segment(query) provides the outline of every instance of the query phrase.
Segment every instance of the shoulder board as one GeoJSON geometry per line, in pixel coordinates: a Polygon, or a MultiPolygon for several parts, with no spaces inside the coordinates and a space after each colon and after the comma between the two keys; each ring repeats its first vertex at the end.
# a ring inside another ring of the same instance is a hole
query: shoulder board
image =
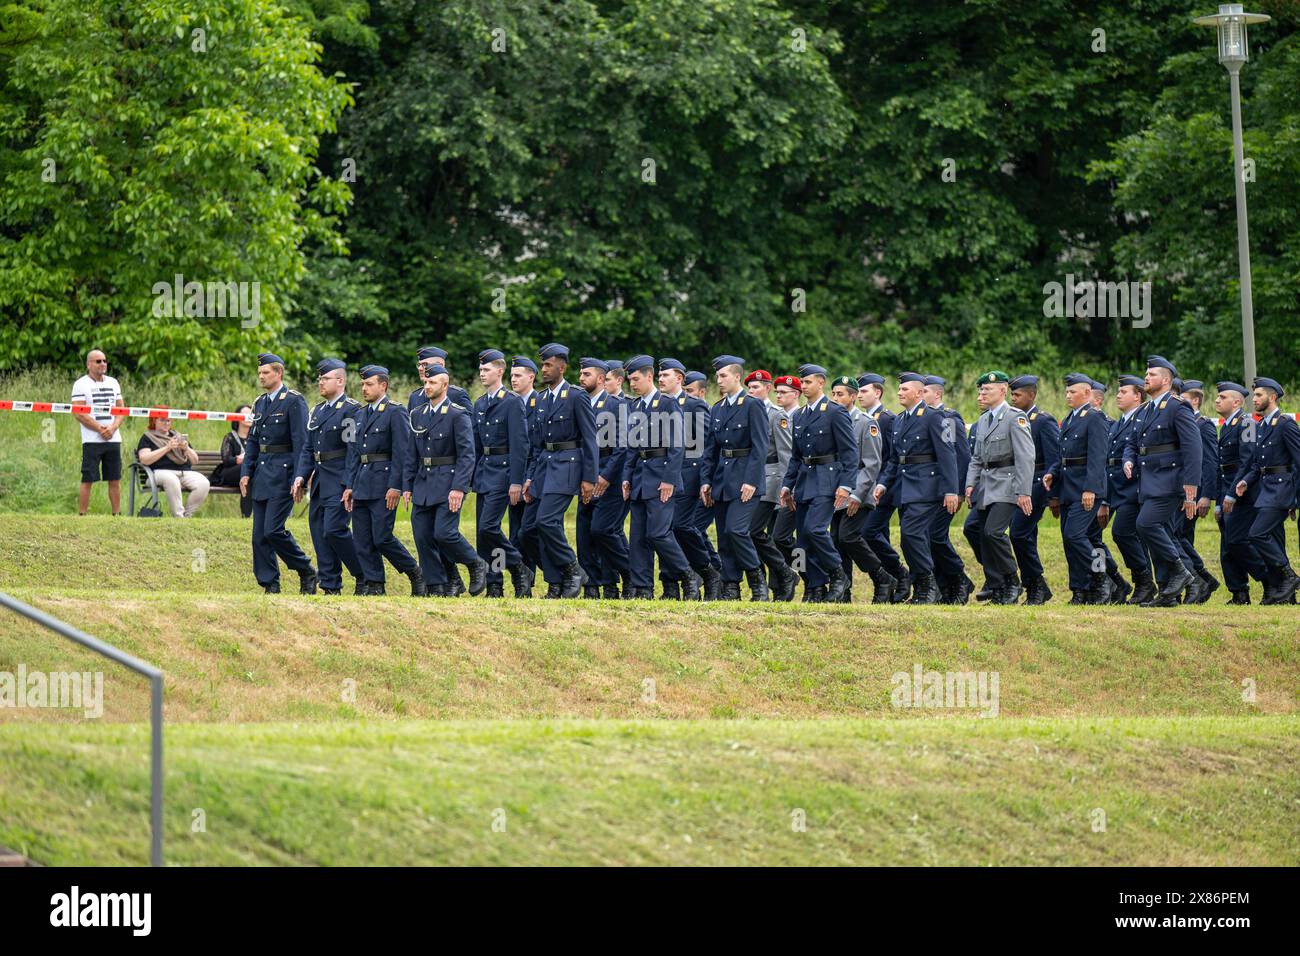
{"type": "Polygon", "coordinates": [[[360,406],[360,402],[350,397],[345,397],[345,404],[355,406],[360,406]]]}
{"type": "Polygon", "coordinates": [[[286,390],[288,393],[294,395],[301,396],[301,393],[291,388],[286,390]]]}
{"type": "Polygon", "coordinates": [[[718,401],[714,403],[713,407],[717,407],[721,405],[722,405],[725,400],[726,399],[719,399],[718,401]]]}

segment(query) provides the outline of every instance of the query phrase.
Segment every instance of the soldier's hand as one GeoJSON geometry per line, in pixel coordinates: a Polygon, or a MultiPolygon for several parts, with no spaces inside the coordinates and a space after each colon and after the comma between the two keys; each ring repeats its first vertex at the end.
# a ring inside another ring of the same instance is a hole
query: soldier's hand
{"type": "Polygon", "coordinates": [[[844,506],[848,500],[851,492],[845,488],[841,487],[836,489],[834,501],[834,508],[837,510],[844,506]]]}
{"type": "Polygon", "coordinates": [[[1197,508],[1197,517],[1204,517],[1209,513],[1212,503],[1208,497],[1203,497],[1198,501],[1197,508]]]}
{"type": "Polygon", "coordinates": [[[1028,495],[1020,495],[1017,499],[1017,504],[1024,515],[1028,516],[1032,514],[1033,506],[1032,497],[1028,495]]]}
{"type": "Polygon", "coordinates": [[[1093,508],[1096,500],[1095,493],[1090,491],[1084,491],[1081,498],[1082,507],[1083,507],[1085,511],[1091,511],[1093,508]]]}
{"type": "Polygon", "coordinates": [[[1231,514],[1236,501],[1229,497],[1225,497],[1221,506],[1222,514],[1231,514]]]}
{"type": "Polygon", "coordinates": [[[877,505],[878,505],[881,498],[885,490],[885,486],[878,484],[874,486],[872,493],[873,498],[877,505]]]}
{"type": "Polygon", "coordinates": [[[1185,500],[1181,509],[1185,517],[1189,520],[1194,518],[1196,511],[1196,500],[1191,498],[1185,500]]]}
{"type": "Polygon", "coordinates": [[[353,510],[352,489],[346,489],[342,492],[341,501],[345,511],[350,512],[353,510]]]}
{"type": "Polygon", "coordinates": [[[590,503],[594,489],[594,482],[581,481],[581,499],[582,503],[586,504],[590,503]]]}
{"type": "Polygon", "coordinates": [[[1133,475],[1133,469],[1132,462],[1126,461],[1123,466],[1123,471],[1127,479],[1132,479],[1133,475]]]}
{"type": "MultiPolygon", "coordinates": [[[[742,484],[740,500],[744,503],[750,501],[756,491],[756,487],[750,484],[742,484]]],[[[837,505],[838,503],[838,491],[837,493],[837,505]]],[[[849,493],[845,492],[846,496],[849,493]]]]}
{"type": "Polygon", "coordinates": [[[522,496],[522,486],[512,484],[509,489],[509,502],[512,506],[518,504],[522,496]]]}
{"type": "Polygon", "coordinates": [[[856,499],[850,498],[846,507],[846,512],[849,517],[853,517],[857,513],[861,506],[860,502],[856,499]]]}
{"type": "Polygon", "coordinates": [[[782,489],[780,493],[780,504],[788,510],[793,511],[795,510],[795,503],[791,491],[788,489],[782,489]]]}
{"type": "MultiPolygon", "coordinates": [[[[459,511],[463,502],[464,496],[464,492],[457,490],[451,490],[448,496],[448,508],[451,513],[455,513],[459,511]]],[[[409,499],[409,492],[407,496],[409,499]]]]}
{"type": "Polygon", "coordinates": [[[1248,486],[1246,480],[1241,480],[1236,485],[1235,489],[1237,497],[1245,495],[1248,486]]]}
{"type": "Polygon", "coordinates": [[[1053,476],[1050,472],[1046,472],[1042,477],[1042,484],[1045,490],[1050,491],[1053,483],[1053,476]]]}
{"type": "Polygon", "coordinates": [[[247,497],[248,495],[249,476],[242,476],[239,482],[239,486],[241,497],[247,497]]]}
{"type": "Polygon", "coordinates": [[[630,498],[631,485],[629,481],[624,481],[622,484],[622,493],[625,501],[630,498]]]}
{"type": "Polygon", "coordinates": [[[609,486],[609,481],[603,476],[598,476],[593,492],[593,497],[598,498],[603,496],[609,486]]]}
{"type": "Polygon", "coordinates": [[[673,496],[674,487],[671,483],[661,482],[659,485],[659,500],[663,503],[670,501],[673,496]]]}
{"type": "Polygon", "coordinates": [[[966,501],[968,507],[973,508],[973,487],[966,487],[964,494],[966,501]]]}
{"type": "Polygon", "coordinates": [[[386,508],[391,511],[396,509],[400,495],[399,490],[390,488],[386,491],[385,500],[386,508]]]}
{"type": "Polygon", "coordinates": [[[303,495],[303,482],[301,478],[295,478],[295,479],[291,488],[291,497],[295,503],[301,502],[303,495]]]}
{"type": "Polygon", "coordinates": [[[1053,516],[1054,517],[1059,519],[1060,515],[1060,504],[1059,499],[1052,498],[1048,500],[1047,504],[1053,516]]]}
{"type": "Polygon", "coordinates": [[[524,483],[522,492],[523,498],[526,503],[531,503],[533,499],[531,495],[531,480],[528,480],[524,483]]]}
{"type": "Polygon", "coordinates": [[[711,493],[711,485],[702,485],[700,491],[700,498],[705,507],[713,507],[713,499],[711,493]]]}
{"type": "Polygon", "coordinates": [[[960,496],[954,493],[944,495],[944,508],[950,515],[955,514],[959,507],[960,503],[960,496]]]}
{"type": "Polygon", "coordinates": [[[1110,515],[1110,510],[1109,506],[1105,504],[1098,505],[1097,521],[1098,525],[1104,530],[1108,523],[1110,515]]]}

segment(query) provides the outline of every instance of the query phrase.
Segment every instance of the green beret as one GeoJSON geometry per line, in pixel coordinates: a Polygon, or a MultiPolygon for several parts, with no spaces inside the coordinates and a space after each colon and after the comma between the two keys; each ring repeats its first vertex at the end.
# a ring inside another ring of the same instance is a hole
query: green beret
{"type": "Polygon", "coordinates": [[[833,389],[836,386],[842,386],[856,392],[858,389],[857,379],[846,376],[838,376],[830,384],[833,389]]]}
{"type": "Polygon", "coordinates": [[[1007,384],[1010,380],[1008,374],[1002,371],[994,370],[985,373],[979,377],[977,385],[1000,383],[1007,384]]]}

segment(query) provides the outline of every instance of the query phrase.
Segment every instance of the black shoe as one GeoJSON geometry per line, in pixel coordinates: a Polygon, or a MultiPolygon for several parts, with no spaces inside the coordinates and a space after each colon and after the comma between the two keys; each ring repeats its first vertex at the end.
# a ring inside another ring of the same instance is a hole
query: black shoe
{"type": "Polygon", "coordinates": [[[527,598],[532,596],[532,585],[533,575],[529,573],[527,568],[520,566],[509,569],[515,598],[527,598]]]}
{"type": "Polygon", "coordinates": [[[354,596],[363,596],[368,594],[368,583],[363,579],[355,579],[354,596]]]}
{"type": "Polygon", "coordinates": [[[1296,576],[1289,568],[1284,572],[1280,572],[1280,576],[1276,579],[1271,595],[1263,600],[1260,604],[1290,604],[1300,585],[1300,577],[1296,576]]]}
{"type": "Polygon", "coordinates": [[[881,566],[877,566],[874,570],[868,572],[874,586],[872,598],[872,604],[890,603],[892,599],[892,593],[898,581],[881,566]]]}
{"type": "Polygon", "coordinates": [[[917,605],[939,604],[941,597],[939,589],[933,575],[920,574],[912,577],[913,595],[907,603],[917,605]]]}
{"type": "Polygon", "coordinates": [[[1148,572],[1140,575],[1135,575],[1133,593],[1127,603],[1131,605],[1142,606],[1151,606],[1157,595],[1155,583],[1148,572]]]}
{"type": "Polygon", "coordinates": [[[600,599],[601,595],[599,585],[588,584],[583,586],[583,591],[582,595],[583,599],[600,599]]]}
{"type": "Polygon", "coordinates": [[[1104,605],[1110,603],[1110,582],[1105,573],[1090,573],[1090,586],[1086,594],[1086,603],[1093,605],[1104,605]]]}
{"type": "Polygon", "coordinates": [[[829,576],[827,587],[826,603],[839,603],[850,584],[849,579],[845,574],[842,567],[835,567],[829,576]]]}
{"type": "Polygon", "coordinates": [[[324,595],[342,595],[342,588],[321,588],[320,593],[324,595]]]}
{"type": "Polygon", "coordinates": [[[386,585],[384,581],[376,581],[370,583],[370,589],[369,594],[372,596],[386,596],[386,585]]]}
{"type": "Polygon", "coordinates": [[[486,598],[504,598],[504,590],[502,582],[487,585],[486,594],[486,598]]]}
{"type": "Polygon", "coordinates": [[[773,601],[792,602],[799,580],[798,574],[787,565],[782,565],[778,570],[776,587],[773,592],[773,601]]]}
{"type": "Polygon", "coordinates": [[[987,601],[995,597],[999,590],[991,587],[986,579],[984,585],[980,590],[975,593],[975,597],[978,602],[987,601]]]}
{"type": "Polygon", "coordinates": [[[583,577],[581,569],[576,559],[563,569],[563,578],[561,584],[561,597],[568,599],[576,598],[580,592],[583,577]]]}
{"type": "Polygon", "coordinates": [[[1204,597],[1197,603],[1205,603],[1213,593],[1221,587],[1220,582],[1209,573],[1207,569],[1201,572],[1201,577],[1207,587],[1204,597]]]}
{"type": "Polygon", "coordinates": [[[681,599],[685,601],[699,601],[701,597],[700,578],[694,572],[690,572],[681,579],[680,583],[681,599]]]}
{"type": "Polygon", "coordinates": [[[719,599],[725,601],[739,601],[741,598],[739,581],[735,582],[723,582],[719,599]]]}
{"type": "Polygon", "coordinates": [[[1203,603],[1208,596],[1209,592],[1208,584],[1196,573],[1192,571],[1191,580],[1187,586],[1187,588],[1183,603],[1189,605],[1203,603]]]}
{"type": "Polygon", "coordinates": [[[897,578],[897,583],[894,590],[892,598],[892,603],[903,603],[908,602],[912,584],[912,578],[907,568],[903,565],[902,570],[902,576],[897,578]]]}
{"type": "Polygon", "coordinates": [[[1048,587],[1045,578],[1040,577],[1025,584],[1026,596],[1025,605],[1030,606],[1039,606],[1044,604],[1052,598],[1052,593],[1048,587]]]}
{"type": "Polygon", "coordinates": [[[827,597],[827,587],[823,585],[809,588],[805,585],[805,600],[809,603],[826,603],[827,597]]]}
{"type": "Polygon", "coordinates": [[[280,594],[280,587],[278,582],[273,584],[262,585],[265,594],[280,594]]]}
{"type": "Polygon", "coordinates": [[[620,590],[618,584],[613,584],[603,586],[603,598],[609,600],[620,600],[620,590]]]}
{"type": "Polygon", "coordinates": [[[635,593],[634,598],[641,600],[654,600],[654,588],[652,587],[634,588],[635,593]]]}
{"type": "Polygon", "coordinates": [[[963,571],[961,580],[957,586],[957,591],[955,594],[955,603],[962,605],[967,604],[970,596],[974,593],[976,588],[972,579],[963,571]]]}
{"type": "Polygon", "coordinates": [[[956,582],[950,578],[937,579],[937,585],[939,593],[939,603],[946,605],[954,603],[954,589],[956,582]]]}
{"type": "Polygon", "coordinates": [[[427,587],[422,577],[420,570],[418,568],[406,574],[411,583],[411,595],[418,597],[427,596],[427,587]]]}
{"type": "Polygon", "coordinates": [[[318,577],[315,571],[310,569],[306,572],[300,573],[300,594],[307,595],[313,595],[317,593],[318,585],[318,577]]]}
{"type": "Polygon", "coordinates": [[[446,583],[426,585],[426,592],[424,596],[428,598],[446,598],[451,597],[451,585],[446,583]]]}
{"type": "Polygon", "coordinates": [[[1153,607],[1170,607],[1177,606],[1181,593],[1193,581],[1193,576],[1185,566],[1179,564],[1176,571],[1170,576],[1165,585],[1160,587],[1159,595],[1153,603],[1153,607]]]}
{"type": "Polygon", "coordinates": [[[1127,599],[1133,590],[1132,586],[1125,580],[1121,574],[1117,571],[1109,576],[1111,587],[1111,594],[1109,603],[1117,605],[1121,605],[1127,603],[1127,599]]]}
{"type": "Polygon", "coordinates": [[[703,582],[701,586],[702,600],[707,601],[716,601],[720,599],[722,586],[721,573],[710,565],[699,570],[703,582]]]}
{"type": "Polygon", "coordinates": [[[560,583],[556,582],[548,582],[548,586],[546,594],[544,596],[545,599],[559,599],[562,594],[562,588],[560,583]]]}
{"type": "Polygon", "coordinates": [[[1232,591],[1230,598],[1226,603],[1230,605],[1251,605],[1250,591],[1248,590],[1232,591]]]}
{"type": "Polygon", "coordinates": [[[451,579],[448,583],[449,587],[448,597],[456,597],[465,593],[465,586],[457,569],[452,574],[451,579]]]}
{"type": "Polygon", "coordinates": [[[681,586],[679,581],[674,579],[662,579],[662,587],[661,600],[675,600],[679,601],[682,599],[681,586]]]}
{"type": "Polygon", "coordinates": [[[1012,583],[996,590],[992,603],[998,605],[1014,605],[1018,603],[1020,596],[1024,593],[1024,589],[1019,583],[1012,583]]]}
{"type": "Polygon", "coordinates": [[[468,592],[472,597],[483,593],[487,586],[488,563],[481,558],[476,563],[468,565],[469,579],[468,592]]]}
{"type": "Polygon", "coordinates": [[[771,596],[763,572],[762,566],[745,571],[746,579],[751,591],[751,602],[767,602],[771,596]]]}

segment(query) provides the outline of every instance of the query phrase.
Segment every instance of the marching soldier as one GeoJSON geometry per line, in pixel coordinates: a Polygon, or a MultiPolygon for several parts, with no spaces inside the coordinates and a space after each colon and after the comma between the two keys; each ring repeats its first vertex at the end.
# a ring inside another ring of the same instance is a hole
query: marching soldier
{"type": "MultiPolygon", "coordinates": [[[[1036,451],[1034,484],[1031,496],[1034,508],[1029,515],[1014,513],[1010,529],[1010,535],[1028,605],[1042,605],[1053,596],[1047,584],[1038,550],[1038,525],[1050,497],[1042,481],[1049,464],[1058,461],[1060,432],[1057,420],[1036,405],[1039,379],[1032,375],[1022,375],[1009,382],[1011,390],[1010,405],[1024,412],[1030,423],[1036,451]]],[[[1053,504],[1053,514],[1059,509],[1059,505],[1053,504]]]]}
{"type": "MultiPolygon", "coordinates": [[[[511,544],[519,551],[521,558],[521,580],[515,587],[515,598],[531,597],[536,569],[539,562],[536,534],[523,535],[523,530],[527,511],[536,509],[538,502],[528,503],[521,497],[520,501],[509,506],[511,544]]],[[[528,469],[530,469],[535,451],[532,435],[535,427],[535,417],[538,405],[538,395],[533,386],[538,370],[536,364],[526,356],[514,356],[511,362],[510,379],[511,390],[519,397],[524,409],[526,430],[528,434],[528,469]]]]}
{"type": "MultiPolygon", "coordinates": [[[[769,591],[774,601],[791,601],[799,579],[797,573],[789,566],[788,559],[773,537],[778,514],[789,515],[788,510],[778,508],[780,487],[789,460],[792,438],[788,413],[780,404],[772,402],[769,397],[774,382],[768,370],[758,369],[746,376],[745,383],[751,400],[761,401],[769,421],[769,445],[764,467],[764,487],[762,496],[753,513],[750,535],[761,561],[767,567],[769,591]]],[[[797,406],[799,386],[795,384],[792,393],[797,406]]]]}
{"type": "MultiPolygon", "coordinates": [[[[1100,556],[1105,566],[1105,574],[1109,583],[1109,593],[1108,602],[1112,604],[1125,604],[1132,588],[1119,572],[1119,568],[1105,542],[1103,534],[1105,524],[1102,518],[1102,507],[1106,506],[1105,495],[1106,489],[1102,489],[1101,503],[1098,507],[1098,519],[1089,525],[1089,538],[1095,555],[1100,556]]],[[[1091,379],[1091,403],[1093,410],[1092,414],[1100,416],[1106,428],[1108,436],[1113,421],[1103,409],[1108,388],[1105,383],[1091,379]]]]}
{"type": "Polygon", "coordinates": [[[974,438],[971,459],[965,477],[965,493],[969,506],[977,517],[979,553],[992,603],[1004,605],[1016,604],[1024,590],[1017,578],[1017,567],[1008,534],[1013,513],[1029,514],[1033,507],[1031,495],[1033,481],[1035,452],[1030,423],[1024,412],[1012,409],[1006,401],[1010,376],[996,369],[979,377],[981,404],[987,408],[973,428],[974,438]]]}
{"type": "Polygon", "coordinates": [[[403,500],[411,510],[411,522],[428,596],[449,597],[454,595],[444,570],[444,561],[468,565],[470,581],[468,591],[473,597],[483,592],[487,585],[488,565],[459,531],[460,510],[472,480],[476,455],[473,419],[475,414],[451,403],[447,395],[448,375],[440,365],[429,366],[424,376],[424,400],[410,416],[410,439],[404,443],[403,500]]]}
{"type": "Polygon", "coordinates": [[[246,442],[244,461],[241,466],[240,494],[253,499],[252,549],[255,578],[267,594],[280,593],[278,558],[300,576],[300,594],[316,594],[318,579],[310,560],[284,525],[293,508],[291,485],[295,465],[306,443],[306,403],[301,394],[283,385],[284,361],[272,352],[258,355],[258,378],[264,394],[256,399],[253,409],[253,423],[246,442]]]}
{"type": "MultiPolygon", "coordinates": [[[[885,571],[897,580],[891,603],[906,601],[912,588],[910,575],[890,541],[890,524],[895,511],[895,491],[889,488],[875,507],[869,511],[863,527],[864,539],[879,559],[885,571]]],[[[859,407],[878,424],[882,439],[882,466],[891,457],[895,418],[897,416],[882,404],[884,381],[883,375],[868,372],[859,376],[859,407]]]]}
{"type": "Polygon", "coordinates": [[[1161,356],[1150,356],[1144,383],[1150,402],[1125,443],[1124,472],[1128,479],[1138,475],[1140,508],[1137,523],[1138,533],[1151,556],[1160,592],[1152,606],[1174,607],[1185,589],[1188,603],[1196,603],[1205,584],[1186,566],[1174,533],[1180,512],[1189,517],[1195,512],[1197,486],[1201,476],[1201,438],[1190,407],[1171,395],[1172,379],[1177,375],[1175,367],[1161,356]]]}
{"type": "MultiPolygon", "coordinates": [[[[801,407],[802,383],[798,376],[786,375],[774,378],[774,386],[777,402],[781,409],[784,424],[779,423],[777,450],[778,460],[776,484],[777,507],[769,532],[773,542],[780,551],[787,565],[795,572],[794,557],[796,522],[796,514],[780,504],[780,486],[783,481],[793,451],[793,431],[794,417],[801,407]]],[[[799,575],[795,573],[795,579],[787,579],[785,588],[779,595],[778,600],[792,601],[799,575]]],[[[811,596],[806,587],[804,599],[809,600],[811,596]]]]}
{"type": "Polygon", "coordinates": [[[1219,499],[1216,503],[1216,519],[1220,528],[1220,563],[1230,595],[1229,604],[1250,605],[1250,578],[1263,583],[1267,576],[1267,569],[1248,537],[1255,516],[1254,503],[1257,488],[1249,488],[1243,496],[1235,496],[1233,485],[1243,458],[1257,435],[1257,426],[1253,418],[1243,410],[1248,393],[1245,387],[1236,383],[1224,381],[1216,383],[1215,409],[1224,420],[1217,439],[1220,465],[1219,499]],[[1224,507],[1229,498],[1235,499],[1232,507],[1224,507]],[[1252,441],[1243,443],[1244,435],[1249,435],[1252,441]]]}
{"type": "Polygon", "coordinates": [[[739,600],[741,572],[750,586],[752,601],[767,601],[769,594],[761,561],[750,534],[754,512],[760,502],[769,440],[769,423],[762,403],[746,399],[743,383],[743,359],[730,355],[714,357],[715,378],[722,396],[712,408],[710,426],[712,440],[707,447],[708,457],[701,478],[700,497],[705,507],[713,509],[719,552],[722,562],[722,600],[739,600]]]}
{"type": "Polygon", "coordinates": [[[584,596],[620,599],[620,582],[625,592],[630,588],[630,548],[624,529],[631,505],[621,494],[625,451],[619,429],[625,426],[629,400],[620,394],[624,371],[620,361],[617,370],[595,359],[581,359],[580,383],[591,399],[598,445],[597,478],[590,503],[578,505],[578,559],[583,562],[585,525],[587,556],[586,571],[590,582],[585,587],[584,596]],[[599,386],[602,365],[608,368],[603,377],[604,388],[599,386]],[[610,381],[617,381],[618,388],[612,392],[608,388],[610,381]]]}
{"type": "Polygon", "coordinates": [[[1271,378],[1257,377],[1253,383],[1253,405],[1260,419],[1255,430],[1256,440],[1247,455],[1243,456],[1235,478],[1233,498],[1225,498],[1224,511],[1231,512],[1237,498],[1256,488],[1254,507],[1255,515],[1248,537],[1266,567],[1264,596],[1260,604],[1291,604],[1300,582],[1291,567],[1285,549],[1285,536],[1277,534],[1285,525],[1288,512],[1296,507],[1296,476],[1300,466],[1300,427],[1292,416],[1281,413],[1277,403],[1285,394],[1279,383],[1271,378]]]}
{"type": "Polygon", "coordinates": [[[1125,447],[1129,436],[1143,414],[1144,380],[1135,375],[1120,375],[1116,399],[1121,416],[1109,426],[1107,437],[1106,484],[1105,503],[1099,508],[1098,525],[1103,528],[1109,524],[1114,542],[1133,578],[1132,596],[1126,603],[1134,605],[1148,605],[1156,598],[1156,587],[1152,576],[1150,557],[1137,531],[1137,519],[1139,511],[1139,481],[1126,476],[1123,468],[1125,447]]]}
{"type": "Polygon", "coordinates": [[[362,594],[385,595],[384,558],[411,581],[412,596],[426,596],[427,590],[419,565],[393,533],[397,506],[404,489],[404,464],[411,431],[406,410],[388,398],[389,377],[388,368],[369,364],[361,369],[362,396],[367,404],[357,414],[355,439],[349,447],[347,477],[342,496],[344,506],[353,516],[354,539],[358,560],[366,579],[362,594]]]}
{"type": "Polygon", "coordinates": [[[479,376],[484,392],[473,405],[473,435],[476,457],[473,473],[473,490],[476,495],[476,545],[479,556],[488,562],[486,593],[489,598],[504,597],[502,567],[508,570],[516,593],[523,587],[522,559],[518,550],[501,528],[507,508],[522,502],[522,489],[529,456],[529,445],[524,405],[519,396],[502,384],[506,364],[504,354],[496,349],[485,349],[479,355],[479,376]]]}
{"type": "MultiPolygon", "coordinates": [[[[967,541],[977,562],[983,567],[984,559],[982,552],[980,515],[978,508],[971,506],[970,502],[974,497],[978,497],[978,475],[973,488],[977,495],[967,494],[968,514],[963,524],[963,535],[967,541]]],[[[977,405],[979,414],[970,427],[968,434],[968,446],[972,456],[974,455],[980,419],[989,410],[987,400],[993,393],[989,390],[977,387],[977,405]]],[[[984,586],[975,594],[977,602],[989,601],[995,594],[995,588],[990,584],[986,573],[984,586]]],[[[978,385],[984,385],[983,376],[978,385]]],[[[966,476],[962,474],[963,482],[966,476]]]]}
{"type": "Polygon", "coordinates": [[[347,468],[347,447],[355,439],[355,420],[361,404],[346,395],[346,365],[338,359],[326,358],[317,364],[319,392],[323,400],[314,407],[307,420],[306,439],[299,457],[292,489],[293,501],[301,501],[305,490],[310,495],[309,526],[318,563],[320,588],[324,594],[341,594],[343,566],[355,579],[354,593],[361,595],[365,578],[357,558],[348,515],[342,504],[342,494],[347,468]]]}
{"type": "MultiPolygon", "coordinates": [[[[933,560],[942,603],[965,605],[974,589],[974,583],[965,573],[964,563],[951,544],[950,529],[954,514],[948,514],[944,508],[935,512],[935,521],[931,535],[933,560]]],[[[929,375],[925,377],[925,400],[932,410],[941,415],[949,422],[950,440],[956,452],[958,481],[963,481],[968,468],[971,453],[967,429],[963,418],[956,410],[945,407],[943,399],[946,382],[941,376],[929,375]]]]}
{"type": "MultiPolygon", "coordinates": [[[[435,366],[443,368],[445,373],[448,366],[447,353],[443,348],[429,346],[417,351],[417,370],[423,383],[429,369],[435,366]]],[[[468,411],[473,411],[473,403],[467,391],[459,386],[449,385],[447,389],[447,395],[452,402],[468,411]]],[[[422,385],[411,393],[407,407],[408,415],[427,400],[422,385]]]]}
{"type": "Polygon", "coordinates": [[[539,501],[536,510],[525,512],[523,534],[537,534],[540,560],[548,587],[546,598],[573,598],[579,595],[582,584],[582,571],[565,535],[564,518],[575,494],[585,502],[590,501],[597,475],[597,446],[591,401],[580,388],[571,388],[564,378],[569,356],[568,347],[551,342],[538,351],[542,361],[541,373],[545,389],[539,398],[534,420],[533,457],[524,487],[525,501],[539,501]]]}
{"type": "Polygon", "coordinates": [[[862,529],[874,503],[870,493],[875,486],[881,469],[883,441],[878,423],[857,406],[858,384],[855,378],[841,376],[832,382],[832,399],[849,411],[858,463],[853,490],[842,507],[837,507],[832,518],[831,533],[842,558],[841,565],[849,583],[841,600],[845,603],[852,603],[852,581],[854,565],[869,575],[874,585],[872,603],[891,603],[897,580],[884,570],[879,559],[865,541],[862,529]]]}
{"type": "Polygon", "coordinates": [[[707,377],[702,371],[691,370],[686,373],[684,380],[684,390],[689,394],[702,400],[706,400],[707,394],[707,377]]]}
{"type": "MultiPolygon", "coordinates": [[[[718,600],[723,579],[711,562],[711,550],[706,531],[707,523],[702,527],[696,511],[704,509],[700,494],[703,473],[709,459],[709,446],[712,441],[709,405],[701,399],[685,394],[684,387],[685,367],[676,359],[666,358],[659,361],[659,383],[661,394],[666,401],[674,402],[682,409],[684,434],[684,453],[680,482],[675,487],[672,529],[679,546],[692,570],[700,579],[703,600],[718,600]]],[[[673,599],[679,583],[660,570],[665,596],[673,599]]]]}
{"type": "Polygon", "coordinates": [[[1186,380],[1182,384],[1179,396],[1183,401],[1191,405],[1202,440],[1202,465],[1196,513],[1192,518],[1184,518],[1180,529],[1180,542],[1192,569],[1206,584],[1206,589],[1198,603],[1205,603],[1213,592],[1220,588],[1220,583],[1207,569],[1204,562],[1195,548],[1195,535],[1196,519],[1207,516],[1219,497],[1220,469],[1218,446],[1218,431],[1214,422],[1201,413],[1204,399],[1204,384],[1197,380],[1186,380]]]}
{"type": "Polygon", "coordinates": [[[672,530],[674,492],[681,479],[681,467],[684,454],[681,405],[665,399],[655,387],[653,357],[639,354],[624,363],[629,383],[637,396],[628,415],[628,439],[624,456],[622,490],[625,499],[631,503],[630,561],[632,599],[654,599],[654,558],[658,555],[662,574],[678,582],[678,588],[665,592],[664,598],[694,600],[699,596],[691,570],[672,530]]]}
{"type": "Polygon", "coordinates": [[[811,595],[808,600],[815,603],[838,603],[849,584],[829,529],[836,506],[846,504],[855,488],[860,456],[855,444],[850,416],[843,406],[829,400],[823,392],[828,376],[824,367],[806,363],[798,369],[806,404],[793,418],[792,452],[780,493],[782,506],[795,511],[798,542],[806,558],[806,589],[811,595]]]}
{"type": "Polygon", "coordinates": [[[605,378],[605,386],[607,393],[611,396],[625,401],[629,400],[623,388],[626,375],[622,361],[618,359],[606,359],[605,363],[607,370],[605,378]]]}
{"type": "Polygon", "coordinates": [[[1044,476],[1043,485],[1060,504],[1062,537],[1069,570],[1069,583],[1073,596],[1070,604],[1104,604],[1110,601],[1110,583],[1104,572],[1104,561],[1099,554],[1095,556],[1089,528],[1097,519],[1096,505],[1104,499],[1107,484],[1105,468],[1108,428],[1091,404],[1091,378],[1078,372],[1065,376],[1067,406],[1071,409],[1061,423],[1059,456],[1044,476]]]}

